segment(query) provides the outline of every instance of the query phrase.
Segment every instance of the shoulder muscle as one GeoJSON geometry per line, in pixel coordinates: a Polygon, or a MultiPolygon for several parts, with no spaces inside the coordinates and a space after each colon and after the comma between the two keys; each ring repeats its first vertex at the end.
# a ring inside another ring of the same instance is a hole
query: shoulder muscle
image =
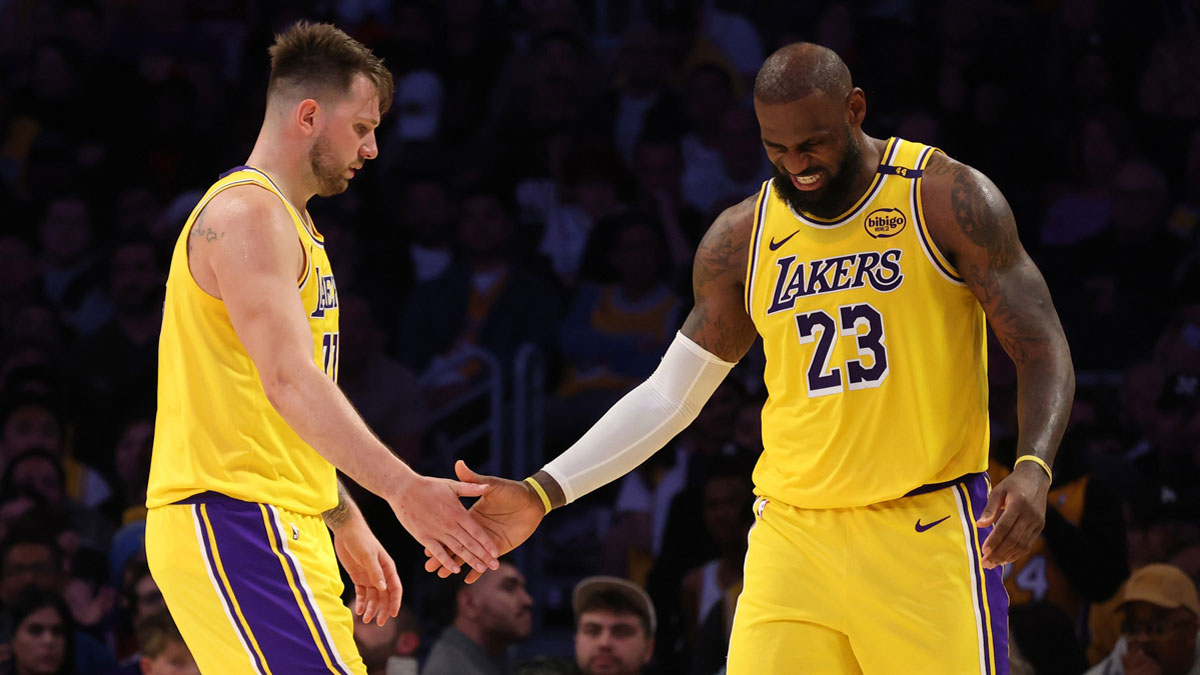
{"type": "Polygon", "coordinates": [[[237,186],[224,191],[214,197],[197,218],[189,237],[193,265],[199,262],[212,270],[218,288],[236,283],[235,279],[251,272],[279,275],[292,281],[303,261],[303,255],[293,222],[277,196],[262,188],[251,186],[237,186]]]}
{"type": "Polygon", "coordinates": [[[987,251],[989,267],[996,270],[1006,269],[1017,263],[1024,255],[1017,233],[1014,216],[1007,201],[994,183],[982,173],[941,153],[935,153],[928,164],[922,187],[922,203],[931,233],[940,250],[964,273],[959,261],[979,249],[987,251]]]}
{"type": "Polygon", "coordinates": [[[751,346],[757,334],[754,326],[744,307],[744,287],[756,198],[750,197],[720,214],[703,238],[696,254],[693,269],[693,285],[695,304],[681,331],[704,349],[727,361],[738,361],[751,346]]]}

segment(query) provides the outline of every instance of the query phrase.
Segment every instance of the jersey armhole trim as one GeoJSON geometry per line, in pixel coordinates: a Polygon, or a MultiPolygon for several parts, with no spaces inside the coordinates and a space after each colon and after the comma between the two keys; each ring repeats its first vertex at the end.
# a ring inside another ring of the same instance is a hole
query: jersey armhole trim
{"type": "Polygon", "coordinates": [[[302,257],[303,271],[297,282],[298,289],[303,289],[306,285],[311,275],[312,266],[309,255],[309,251],[305,248],[304,241],[300,240],[300,245],[302,257]]]}
{"type": "MultiPolygon", "coordinates": [[[[912,209],[915,217],[919,241],[927,259],[945,280],[957,286],[966,286],[965,281],[948,259],[937,247],[926,225],[921,196],[921,187],[924,179],[923,176],[915,179],[911,193],[912,209]]],[[[928,145],[922,151],[918,158],[915,169],[923,170],[934,153],[940,151],[928,145]]]]}
{"type": "Polygon", "coordinates": [[[763,232],[765,228],[765,212],[772,181],[768,180],[764,182],[760,190],[756,205],[754,231],[750,241],[750,247],[747,268],[747,274],[745,284],[745,302],[747,313],[753,322],[753,312],[752,308],[754,281],[756,277],[756,265],[763,232]]]}

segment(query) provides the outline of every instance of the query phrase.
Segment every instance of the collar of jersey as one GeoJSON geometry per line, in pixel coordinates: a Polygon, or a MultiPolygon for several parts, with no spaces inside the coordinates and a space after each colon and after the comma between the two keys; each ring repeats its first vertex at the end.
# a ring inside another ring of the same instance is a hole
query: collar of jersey
{"type": "MultiPolygon", "coordinates": [[[[867,189],[855,204],[842,214],[832,219],[825,219],[801,213],[792,208],[790,204],[782,200],[794,217],[803,224],[821,229],[832,229],[838,227],[855,218],[878,192],[883,183],[885,175],[877,170],[872,181],[867,189]]],[[[890,137],[887,142],[879,166],[889,165],[899,149],[900,143],[899,139],[895,137],[890,137]]],[[[772,178],[771,183],[776,179],[772,178]]]]}

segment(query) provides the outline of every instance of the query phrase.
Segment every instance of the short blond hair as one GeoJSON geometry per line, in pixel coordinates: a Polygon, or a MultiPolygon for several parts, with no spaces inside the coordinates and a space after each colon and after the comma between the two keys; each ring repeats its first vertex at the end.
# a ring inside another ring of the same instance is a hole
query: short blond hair
{"type": "Polygon", "coordinates": [[[268,88],[268,97],[285,89],[294,89],[305,95],[315,97],[325,94],[344,95],[349,91],[355,76],[361,74],[372,81],[378,94],[381,115],[390,108],[394,92],[393,76],[380,58],[364,45],[331,24],[299,21],[285,31],[276,35],[275,42],[269,49],[271,60],[271,72],[268,88]]]}
{"type": "Polygon", "coordinates": [[[138,640],[141,654],[152,659],[158,658],[167,648],[171,644],[180,644],[186,648],[186,644],[178,628],[168,611],[160,611],[143,617],[135,626],[135,633],[138,640]]]}

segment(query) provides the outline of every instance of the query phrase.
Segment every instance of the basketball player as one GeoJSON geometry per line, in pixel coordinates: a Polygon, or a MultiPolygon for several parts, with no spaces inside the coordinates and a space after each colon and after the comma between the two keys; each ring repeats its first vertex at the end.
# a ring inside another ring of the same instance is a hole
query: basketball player
{"type": "Polygon", "coordinates": [[[375,130],[393,95],[392,75],[370,51],[333,26],[299,23],[277,37],[272,47],[266,116],[248,163],[226,174],[209,189],[188,218],[176,244],[169,273],[161,337],[157,423],[148,488],[146,546],[149,565],[170,610],[203,673],[364,673],[352,637],[352,616],[340,602],[339,559],[356,585],[357,611],[367,621],[397,615],[402,589],[393,563],[337,481],[335,467],[389,502],[404,527],[447,565],[456,565],[452,553],[481,571],[496,566],[494,544],[460,504],[459,496],[482,494],[478,486],[420,476],[400,461],[371,433],[336,385],[339,341],[337,290],[322,238],[304,208],[310,197],[336,195],[377,151],[375,130]]]}
{"type": "Polygon", "coordinates": [[[703,239],[694,262],[695,306],[654,375],[623,398],[574,445],[523,484],[473,475],[460,461],[459,478],[493,485],[474,511],[505,549],[525,540],[548,509],[563,505],[634,468],[692,420],[718,384],[761,335],[767,360],[764,374],[769,395],[763,411],[763,452],[754,473],[756,522],[750,534],[744,588],[735,615],[728,662],[728,673],[1007,673],[1007,602],[999,566],[1023,556],[1042,527],[1051,466],[1072,402],[1074,382],[1068,347],[1043,278],[1018,241],[1013,214],[997,188],[985,176],[930,147],[904,140],[871,138],[862,131],[866,99],[835,52],[812,44],[792,44],[769,56],[756,77],[755,106],[763,142],[776,174],[758,193],[721,214],[703,239]],[[987,494],[988,433],[985,316],[1019,370],[1019,456],[1013,473],[987,494]]]}

